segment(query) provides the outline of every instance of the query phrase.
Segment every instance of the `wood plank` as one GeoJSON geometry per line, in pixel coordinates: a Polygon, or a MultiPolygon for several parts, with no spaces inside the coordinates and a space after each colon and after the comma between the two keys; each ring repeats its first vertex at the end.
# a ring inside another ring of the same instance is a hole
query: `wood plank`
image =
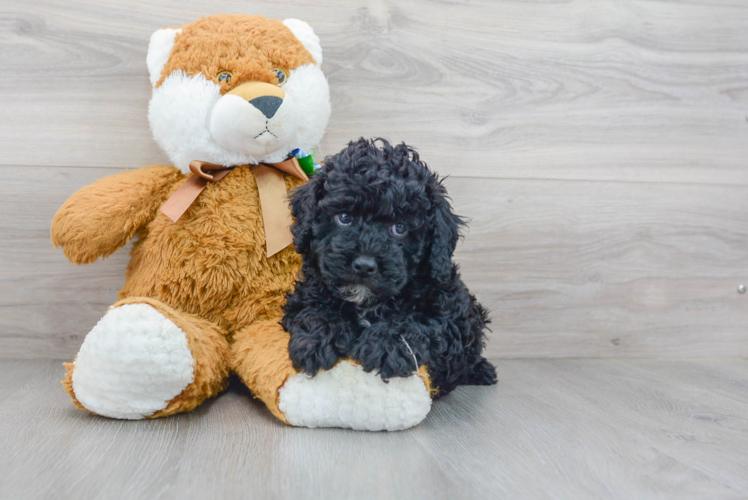
{"type": "Polygon", "coordinates": [[[310,21],[321,37],[326,56],[324,65],[333,92],[333,114],[322,152],[332,153],[357,136],[383,136],[415,145],[439,171],[467,176],[510,178],[665,181],[704,183],[748,184],[747,155],[748,73],[748,5],[741,1],[676,3],[647,1],[531,2],[478,1],[445,3],[365,0],[308,4],[219,0],[208,5],[196,0],[184,0],[176,10],[170,1],[95,2],[88,0],[22,2],[7,1],[0,59],[7,76],[0,79],[0,105],[9,119],[0,123],[1,164],[125,168],[166,161],[147,131],[146,109],[150,91],[144,66],[148,35],[156,28],[188,22],[215,11],[258,13],[278,18],[297,17],[310,21]],[[19,84],[19,78],[33,78],[33,85],[19,84]]]}
{"type": "Polygon", "coordinates": [[[721,359],[706,358],[704,359],[672,360],[667,361],[668,370],[665,374],[661,369],[662,363],[656,359],[638,359],[627,364],[633,369],[648,372],[659,378],[666,378],[674,382],[688,380],[689,385],[746,403],[748,403],[748,384],[745,379],[745,364],[740,362],[734,363],[730,362],[726,363],[721,359]]]}
{"type": "Polygon", "coordinates": [[[129,245],[109,258],[89,266],[77,266],[70,263],[61,251],[53,249],[49,234],[49,227],[56,211],[69,195],[79,188],[115,171],[108,169],[85,169],[0,167],[1,174],[9,176],[0,205],[0,229],[8,236],[0,241],[0,357],[45,357],[68,358],[76,352],[86,334],[116,299],[117,292],[124,282],[124,273],[129,257],[129,245]]]}
{"type": "MultiPolygon", "coordinates": [[[[746,487],[744,472],[747,462],[744,456],[729,458],[733,444],[740,449],[745,441],[744,404],[691,387],[689,376],[674,382],[669,376],[671,361],[651,361],[652,374],[643,376],[630,369],[638,365],[639,360],[606,361],[602,360],[524,361],[499,360],[497,364],[499,375],[498,394],[455,391],[449,398],[448,405],[436,405],[427,424],[450,428],[440,439],[430,441],[431,450],[451,477],[460,478],[459,486],[477,491],[475,497],[504,496],[509,497],[604,498],[703,498],[739,496],[746,487]],[[478,480],[489,470],[501,479],[490,485],[478,480]],[[679,484],[677,494],[671,484],[679,484]]],[[[744,370],[738,379],[722,378],[723,383],[744,383],[747,375],[744,370]]],[[[724,361],[729,366],[745,370],[746,361],[724,361]]],[[[699,372],[695,365],[690,372],[699,372]]]]}
{"type": "MultiPolygon", "coordinates": [[[[506,358],[529,357],[663,356],[667,357],[748,356],[744,325],[748,324],[747,296],[736,293],[738,283],[748,283],[748,246],[748,188],[742,186],[568,181],[503,180],[451,177],[446,181],[457,212],[472,219],[469,231],[455,255],[468,286],[492,312],[493,323],[488,345],[489,356],[506,358]]],[[[126,247],[105,261],[86,266],[74,266],[48,242],[51,217],[69,194],[113,170],[109,169],[41,167],[26,170],[23,176],[14,175],[18,167],[0,167],[8,194],[0,199],[0,228],[5,236],[0,242],[0,357],[72,357],[90,329],[116,297],[128,258],[126,247]]]]}
{"type": "Polygon", "coordinates": [[[0,394],[1,498],[298,498],[607,498],[739,498],[748,495],[745,416],[748,404],[709,390],[717,386],[748,386],[748,360],[710,360],[705,378],[702,362],[654,360],[497,360],[500,383],[493,387],[462,387],[437,403],[424,423],[409,431],[394,433],[369,433],[330,429],[316,430],[284,427],[239,385],[190,413],[152,421],[119,421],[94,416],[75,409],[57,382],[64,372],[57,361],[0,361],[0,377],[9,382],[0,394]]]}
{"type": "Polygon", "coordinates": [[[453,177],[447,180],[457,213],[471,217],[470,231],[455,255],[465,279],[477,296],[492,310],[493,322],[488,352],[495,357],[663,356],[668,357],[748,356],[746,295],[737,293],[739,283],[748,283],[748,245],[748,194],[742,186],[700,186],[685,184],[480,180],[453,177]]]}

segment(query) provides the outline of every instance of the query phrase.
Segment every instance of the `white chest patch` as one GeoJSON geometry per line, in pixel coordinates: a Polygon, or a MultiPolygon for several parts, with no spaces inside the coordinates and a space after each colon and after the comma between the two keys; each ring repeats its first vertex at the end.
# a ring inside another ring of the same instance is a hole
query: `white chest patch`
{"type": "Polygon", "coordinates": [[[373,295],[371,291],[367,286],[359,284],[360,285],[353,285],[342,287],[339,290],[345,300],[357,304],[361,304],[367,299],[373,295]]]}
{"type": "Polygon", "coordinates": [[[391,378],[387,384],[377,375],[365,372],[361,366],[347,361],[341,361],[329,371],[320,372],[314,377],[301,373],[289,378],[280,390],[279,407],[291,425],[307,427],[334,427],[373,431],[388,431],[403,430],[419,424],[429,413],[431,406],[431,397],[422,379],[416,375],[404,378],[399,377],[391,378]]]}

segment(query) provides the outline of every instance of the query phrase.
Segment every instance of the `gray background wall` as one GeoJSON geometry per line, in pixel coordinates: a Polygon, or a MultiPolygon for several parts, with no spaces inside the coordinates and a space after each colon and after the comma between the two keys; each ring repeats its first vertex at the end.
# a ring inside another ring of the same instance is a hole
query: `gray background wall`
{"type": "Polygon", "coordinates": [[[0,15],[0,357],[72,357],[88,331],[116,297],[128,258],[127,249],[93,265],[76,267],[50,245],[48,227],[57,208],[76,189],[106,175],[167,160],[150,137],[146,115],[150,89],[144,60],[149,36],[157,28],[182,24],[212,13],[237,12],[306,19],[321,37],[334,105],[322,153],[332,153],[357,136],[381,136],[415,145],[431,166],[445,176],[456,210],[473,221],[456,255],[468,285],[494,315],[488,355],[494,357],[683,356],[748,356],[748,295],[737,294],[737,285],[748,282],[748,2],[736,1],[419,1],[329,0],[306,4],[272,1],[224,1],[4,0],[0,15]]]}

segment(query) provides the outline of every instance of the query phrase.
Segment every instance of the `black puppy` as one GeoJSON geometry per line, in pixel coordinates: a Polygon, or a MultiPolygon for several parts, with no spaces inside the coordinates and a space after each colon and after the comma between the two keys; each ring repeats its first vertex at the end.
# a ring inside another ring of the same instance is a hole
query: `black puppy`
{"type": "Polygon", "coordinates": [[[349,357],[360,362],[366,372],[376,370],[385,381],[390,377],[411,375],[419,366],[426,365],[434,388],[443,396],[460,384],[492,384],[496,382],[496,370],[481,354],[485,339],[484,331],[488,322],[487,312],[467,290],[452,259],[462,221],[451,209],[445,188],[413,149],[404,144],[393,146],[383,139],[371,140],[359,139],[337,154],[326,159],[324,167],[307,183],[293,193],[291,203],[295,224],[292,228],[296,249],[303,257],[301,276],[288,300],[282,325],[290,334],[289,352],[295,367],[313,375],[319,370],[332,368],[339,359],[349,357]]]}

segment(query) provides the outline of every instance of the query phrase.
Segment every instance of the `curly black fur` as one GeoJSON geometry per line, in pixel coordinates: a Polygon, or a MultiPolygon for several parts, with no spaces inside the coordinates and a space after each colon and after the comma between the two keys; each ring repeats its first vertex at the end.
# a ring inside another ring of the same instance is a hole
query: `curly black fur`
{"type": "Polygon", "coordinates": [[[311,374],[330,368],[341,358],[350,357],[361,362],[365,371],[377,371],[385,381],[390,377],[411,375],[419,365],[427,365],[433,385],[443,396],[460,384],[492,384],[496,382],[495,368],[481,356],[488,319],[487,312],[467,290],[452,259],[463,221],[453,213],[445,188],[413,149],[404,144],[393,146],[383,139],[371,140],[359,139],[337,154],[326,159],[324,167],[306,184],[293,192],[291,203],[295,223],[292,229],[296,249],[303,257],[303,267],[295,291],[289,295],[282,324],[290,334],[289,352],[296,368],[311,374]]]}

